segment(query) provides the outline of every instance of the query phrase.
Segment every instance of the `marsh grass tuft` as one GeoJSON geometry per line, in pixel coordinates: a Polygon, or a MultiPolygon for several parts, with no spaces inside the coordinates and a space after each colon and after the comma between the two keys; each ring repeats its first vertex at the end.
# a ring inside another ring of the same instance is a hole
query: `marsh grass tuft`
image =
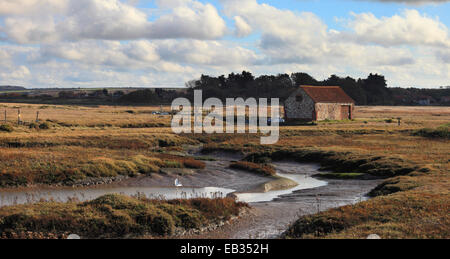
{"type": "Polygon", "coordinates": [[[238,169],[247,171],[255,173],[264,176],[274,176],[276,175],[276,171],[274,167],[268,164],[260,164],[244,161],[238,161],[230,164],[230,168],[238,169]]]}
{"type": "Polygon", "coordinates": [[[91,201],[80,203],[75,202],[63,203],[47,202],[29,205],[20,205],[0,208],[0,236],[13,238],[16,232],[38,232],[44,235],[52,234],[56,236],[69,232],[78,234],[85,238],[110,238],[135,237],[144,235],[157,236],[173,235],[176,228],[195,229],[208,224],[228,219],[239,214],[241,208],[246,207],[245,203],[236,202],[230,198],[222,198],[210,199],[198,198],[187,200],[172,200],[168,201],[147,199],[142,197],[136,198],[115,194],[108,194],[91,201]]]}

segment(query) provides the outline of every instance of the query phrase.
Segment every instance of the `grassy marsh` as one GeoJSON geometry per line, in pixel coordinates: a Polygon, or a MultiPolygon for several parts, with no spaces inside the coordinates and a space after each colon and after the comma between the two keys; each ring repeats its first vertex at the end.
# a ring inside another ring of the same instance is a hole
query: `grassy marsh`
{"type": "MultiPolygon", "coordinates": [[[[221,151],[246,154],[245,161],[253,163],[258,167],[273,160],[288,159],[300,162],[311,162],[320,163],[323,170],[331,171],[329,177],[361,177],[368,176],[387,179],[370,193],[375,198],[355,205],[329,210],[316,215],[302,217],[288,229],[286,237],[297,238],[360,238],[374,232],[384,238],[449,238],[449,225],[450,183],[449,179],[450,165],[450,142],[447,131],[450,112],[449,107],[356,107],[354,121],[325,122],[314,125],[284,126],[280,127],[280,142],[270,147],[259,145],[259,135],[237,134],[194,134],[174,135],[169,127],[170,116],[159,116],[151,114],[151,110],[159,110],[159,107],[51,106],[16,104],[4,104],[2,108],[7,109],[10,130],[0,130],[0,183],[2,187],[41,184],[70,184],[80,179],[119,175],[154,174],[161,168],[170,167],[202,168],[205,158],[190,158],[170,154],[183,151],[183,146],[204,145],[204,152],[221,151]],[[48,129],[28,127],[35,119],[36,110],[40,110],[40,120],[49,122],[48,129]],[[18,126],[15,121],[19,106],[26,124],[18,126]],[[401,125],[388,120],[401,117],[401,125]]],[[[80,209],[79,204],[47,204],[41,205],[20,206],[0,209],[1,225],[8,215],[20,215],[31,208],[34,212],[49,205],[54,211],[65,211],[65,206],[71,210],[80,209]]],[[[110,218],[100,212],[92,214],[92,221],[109,228],[111,220],[120,218],[131,224],[117,229],[137,227],[132,211],[120,210],[110,218]]],[[[18,216],[14,221],[24,223],[17,228],[26,231],[30,228],[25,222],[45,222],[53,224],[61,224],[59,230],[63,231],[62,222],[32,216],[23,220],[18,216]]],[[[83,205],[95,212],[95,205],[83,205]]]]}

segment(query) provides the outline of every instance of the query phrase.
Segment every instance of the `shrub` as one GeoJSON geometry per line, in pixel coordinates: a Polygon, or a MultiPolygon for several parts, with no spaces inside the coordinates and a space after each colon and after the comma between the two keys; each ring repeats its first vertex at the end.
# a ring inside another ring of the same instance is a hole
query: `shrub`
{"type": "Polygon", "coordinates": [[[0,124],[0,131],[7,132],[13,132],[14,130],[14,128],[10,125],[6,124],[2,124],[1,126],[0,124]]]}
{"type": "Polygon", "coordinates": [[[426,128],[415,131],[413,134],[414,135],[430,138],[437,138],[450,139],[450,128],[448,127],[441,127],[434,129],[426,128]]]}
{"type": "Polygon", "coordinates": [[[173,141],[161,139],[159,139],[158,142],[158,146],[161,147],[168,147],[177,145],[173,142],[173,141]]]}
{"type": "Polygon", "coordinates": [[[46,130],[51,128],[51,124],[48,122],[44,122],[39,125],[39,129],[41,129],[46,130]]]}
{"type": "Polygon", "coordinates": [[[107,194],[95,199],[91,201],[85,202],[84,205],[88,205],[103,206],[108,205],[113,209],[131,209],[135,207],[138,203],[139,202],[135,199],[126,196],[114,194],[107,194]]]}
{"type": "Polygon", "coordinates": [[[39,128],[39,124],[35,123],[30,123],[29,126],[30,129],[38,129],[39,128]]]}
{"type": "Polygon", "coordinates": [[[302,217],[292,224],[289,228],[284,234],[286,237],[293,238],[300,238],[307,234],[313,234],[319,237],[327,234],[333,232],[338,232],[343,230],[346,226],[346,225],[343,219],[336,218],[331,216],[325,217],[321,214],[316,214],[302,217]]]}
{"type": "Polygon", "coordinates": [[[150,225],[151,232],[155,233],[162,236],[165,235],[171,235],[175,229],[175,225],[173,220],[171,216],[170,215],[166,213],[162,213],[162,215],[157,216],[152,219],[150,225]]]}

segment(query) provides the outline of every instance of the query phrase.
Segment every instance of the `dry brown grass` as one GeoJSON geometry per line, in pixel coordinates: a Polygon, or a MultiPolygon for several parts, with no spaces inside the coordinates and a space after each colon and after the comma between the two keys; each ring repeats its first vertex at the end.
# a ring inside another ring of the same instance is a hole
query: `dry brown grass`
{"type": "MultiPolygon", "coordinates": [[[[144,107],[122,106],[76,106],[54,105],[24,104],[6,104],[0,104],[0,121],[4,121],[4,111],[7,110],[7,120],[16,124],[18,109],[20,109],[23,122],[35,122],[37,110],[39,113],[39,118],[42,122],[48,120],[68,126],[89,127],[139,127],[140,125],[155,126],[170,126],[171,117],[150,114],[154,111],[161,111],[159,106],[144,107]]],[[[163,107],[163,110],[167,112],[170,111],[170,107],[163,107]]]]}
{"type": "MultiPolygon", "coordinates": [[[[333,152],[339,154],[347,154],[372,157],[376,156],[397,158],[401,161],[411,161],[419,168],[426,168],[424,172],[414,171],[405,176],[390,178],[377,189],[373,191],[372,195],[382,195],[394,193],[355,205],[331,210],[315,215],[303,217],[290,227],[286,237],[295,238],[364,238],[371,234],[375,233],[384,238],[450,238],[450,140],[446,138],[428,138],[413,133],[422,128],[437,128],[443,125],[447,125],[450,120],[450,108],[446,107],[357,107],[356,117],[355,121],[329,122],[321,122],[314,126],[299,126],[281,127],[280,140],[273,148],[283,150],[308,149],[333,152]],[[402,117],[402,124],[393,123],[387,122],[388,118],[402,117]]],[[[236,135],[231,138],[223,137],[222,141],[211,143],[209,150],[222,150],[252,152],[260,150],[259,136],[236,135]]]]}
{"type": "Polygon", "coordinates": [[[241,203],[237,203],[231,198],[178,200],[165,201],[159,200],[150,200],[143,197],[131,197],[114,194],[109,194],[87,202],[73,202],[65,203],[47,202],[35,204],[21,205],[0,208],[0,238],[64,238],[68,232],[77,233],[84,238],[115,238],[147,236],[161,236],[174,234],[175,228],[188,229],[196,229],[209,224],[228,219],[239,214],[240,209],[248,205],[241,203]]]}
{"type": "MultiPolygon", "coordinates": [[[[448,207],[443,205],[449,204],[450,140],[442,138],[428,138],[412,134],[417,130],[425,128],[436,128],[450,121],[450,107],[356,107],[355,120],[322,122],[312,126],[292,126],[280,127],[280,141],[273,147],[280,149],[312,149],[364,156],[391,157],[411,161],[420,168],[429,168],[429,173],[415,172],[411,174],[388,180],[387,187],[400,192],[368,201],[360,205],[348,207],[340,212],[332,211],[320,214],[321,218],[332,218],[335,214],[344,219],[344,228],[334,231],[321,233],[318,237],[364,237],[365,234],[373,232],[385,237],[448,237],[448,207]],[[389,203],[399,207],[399,215],[388,209],[389,203]],[[386,216],[381,219],[357,215],[375,215],[382,212],[386,216]],[[400,127],[396,122],[397,116],[402,118],[400,127]]],[[[165,127],[170,121],[170,116],[161,117],[149,114],[152,110],[159,110],[159,107],[95,107],[13,104],[0,104],[0,121],[3,109],[7,108],[10,122],[13,126],[13,132],[0,132],[0,176],[13,175],[13,181],[29,183],[35,181],[45,175],[49,175],[56,179],[60,176],[70,175],[68,168],[75,168],[91,163],[106,168],[122,163],[119,168],[124,168],[124,163],[135,163],[138,156],[157,159],[174,161],[187,167],[202,167],[202,163],[192,161],[186,158],[161,156],[168,150],[182,150],[183,145],[210,143],[221,146],[221,149],[254,151],[261,148],[259,135],[236,134],[230,135],[174,135],[169,127],[165,127]],[[39,108],[41,120],[51,120],[51,127],[47,130],[31,128],[25,125],[13,125],[17,119],[17,106],[21,106],[23,121],[32,122],[39,108]]],[[[295,237],[316,237],[314,233],[296,233],[295,237]]],[[[160,166],[157,161],[143,163],[160,166]]],[[[315,227],[312,222],[308,227],[315,227]]]]}
{"type": "Polygon", "coordinates": [[[247,171],[266,176],[275,176],[276,172],[273,166],[266,164],[260,164],[244,161],[238,161],[230,164],[230,167],[233,168],[247,171]]]}

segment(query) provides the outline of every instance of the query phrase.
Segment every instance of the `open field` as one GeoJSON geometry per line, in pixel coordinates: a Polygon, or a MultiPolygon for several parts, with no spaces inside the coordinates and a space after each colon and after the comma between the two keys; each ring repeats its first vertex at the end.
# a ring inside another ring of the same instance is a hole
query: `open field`
{"type": "MultiPolygon", "coordinates": [[[[376,233],[385,238],[450,238],[450,181],[450,140],[448,136],[450,107],[356,107],[354,121],[320,121],[317,125],[285,126],[280,127],[280,141],[275,145],[263,148],[259,143],[259,136],[244,134],[231,135],[225,134],[214,135],[194,134],[174,135],[170,128],[170,116],[153,115],[152,111],[159,111],[160,107],[64,106],[52,105],[0,104],[0,124],[4,124],[2,116],[5,109],[10,130],[0,130],[0,186],[4,188],[25,188],[42,185],[72,185],[101,178],[114,178],[118,176],[159,175],[164,168],[201,168],[205,166],[199,158],[185,157],[182,152],[188,148],[204,146],[205,150],[244,152],[249,162],[263,163],[283,157],[302,162],[316,162],[337,173],[334,177],[364,176],[388,178],[371,193],[375,198],[355,205],[334,209],[299,219],[287,232],[287,238],[312,237],[363,238],[369,233],[376,233]],[[17,125],[17,110],[19,106],[25,125],[17,125]],[[41,122],[36,125],[30,125],[34,122],[38,109],[41,122]],[[422,133],[424,128],[429,132],[440,134],[422,133]],[[401,124],[397,125],[397,118],[401,118],[401,124]],[[40,127],[45,122],[46,126],[40,127]]],[[[0,209],[0,218],[32,208],[36,215],[46,212],[35,205],[25,205],[13,208],[0,209]]],[[[47,205],[60,207],[65,205],[47,205]]]]}
{"type": "MultiPolygon", "coordinates": [[[[170,126],[170,116],[165,116],[153,115],[152,112],[158,112],[162,110],[160,106],[137,107],[117,106],[74,106],[30,104],[13,104],[0,104],[0,122],[4,122],[4,113],[7,112],[7,121],[14,123],[18,120],[18,110],[20,109],[22,121],[29,123],[35,122],[37,110],[39,113],[39,119],[43,121],[50,120],[56,124],[60,124],[65,126],[86,127],[137,127],[170,126]]],[[[170,111],[170,107],[162,107],[164,112],[170,111]]]]}

